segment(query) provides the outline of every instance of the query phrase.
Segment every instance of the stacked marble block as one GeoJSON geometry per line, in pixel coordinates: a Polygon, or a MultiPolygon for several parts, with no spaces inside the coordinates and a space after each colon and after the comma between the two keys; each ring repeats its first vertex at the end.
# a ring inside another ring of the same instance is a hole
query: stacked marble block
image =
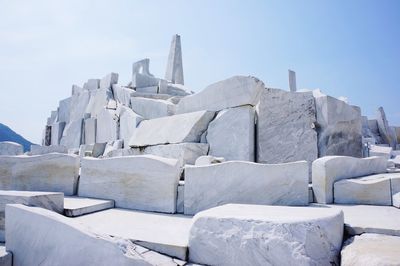
{"type": "Polygon", "coordinates": [[[312,167],[312,173],[313,189],[316,201],[318,203],[359,204],[393,206],[400,208],[400,173],[387,173],[387,159],[380,157],[357,158],[341,156],[328,156],[314,161],[312,167]]]}

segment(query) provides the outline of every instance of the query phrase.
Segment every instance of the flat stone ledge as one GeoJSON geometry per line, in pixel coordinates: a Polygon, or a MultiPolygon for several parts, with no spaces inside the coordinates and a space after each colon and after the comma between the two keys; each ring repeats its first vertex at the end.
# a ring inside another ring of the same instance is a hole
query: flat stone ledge
{"type": "Polygon", "coordinates": [[[99,232],[109,235],[131,240],[135,243],[161,253],[184,260],[186,259],[189,232],[192,222],[191,216],[187,216],[175,214],[166,214],[128,210],[115,208],[78,217],[73,219],[99,232]]]}
{"type": "Polygon", "coordinates": [[[389,206],[358,205],[347,205],[331,204],[327,205],[321,204],[313,204],[310,206],[324,206],[335,209],[342,210],[344,214],[345,231],[351,236],[366,233],[384,234],[389,235],[400,236],[400,212],[397,208],[389,206]]]}
{"type": "Polygon", "coordinates": [[[77,197],[64,197],[64,215],[71,217],[75,217],[91,213],[108,209],[114,208],[114,200],[107,200],[91,198],[77,197]]]}
{"type": "Polygon", "coordinates": [[[342,245],[343,227],[343,213],[339,210],[320,207],[291,207],[256,205],[228,204],[201,212],[194,216],[189,241],[189,261],[209,265],[323,265],[338,264],[338,256],[342,245]]]}

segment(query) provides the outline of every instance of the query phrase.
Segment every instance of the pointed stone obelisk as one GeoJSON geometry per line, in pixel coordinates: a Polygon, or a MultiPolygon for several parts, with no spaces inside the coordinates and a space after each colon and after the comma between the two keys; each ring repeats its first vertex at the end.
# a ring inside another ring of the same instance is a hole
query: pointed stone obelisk
{"type": "Polygon", "coordinates": [[[296,80],[296,73],[293,71],[292,70],[288,70],[289,76],[289,87],[291,92],[295,92],[297,91],[296,80]]]}
{"type": "Polygon", "coordinates": [[[176,34],[173,37],[168,58],[167,67],[165,77],[165,79],[175,84],[179,84],[184,85],[184,78],[183,71],[182,56],[181,45],[180,36],[176,34]]]}

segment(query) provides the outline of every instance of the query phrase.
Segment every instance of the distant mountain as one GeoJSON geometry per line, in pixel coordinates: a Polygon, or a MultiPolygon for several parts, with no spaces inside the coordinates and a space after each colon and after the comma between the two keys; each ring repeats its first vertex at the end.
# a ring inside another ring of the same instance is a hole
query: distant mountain
{"type": "Polygon", "coordinates": [[[24,150],[25,152],[30,150],[31,142],[27,140],[23,137],[15,132],[7,126],[1,123],[0,124],[0,142],[5,141],[10,141],[15,142],[21,144],[24,148],[24,150]]]}

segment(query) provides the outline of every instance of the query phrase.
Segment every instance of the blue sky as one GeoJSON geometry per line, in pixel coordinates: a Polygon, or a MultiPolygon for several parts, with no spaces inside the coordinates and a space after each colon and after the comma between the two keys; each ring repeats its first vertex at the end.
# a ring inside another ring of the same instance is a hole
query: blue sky
{"type": "Polygon", "coordinates": [[[296,70],[298,89],[321,89],[326,93],[335,97],[346,96],[352,104],[361,106],[363,114],[374,118],[377,107],[383,106],[391,124],[400,126],[400,1],[393,0],[371,1],[281,1],[207,1],[153,1],[149,0],[137,1],[40,1],[0,0],[0,81],[1,87],[0,122],[6,124],[30,140],[39,143],[46,118],[58,106],[58,101],[69,96],[72,84],[80,85],[89,78],[100,78],[110,72],[120,73],[120,83],[125,84],[130,80],[131,64],[135,61],[147,57],[151,59],[150,68],[153,74],[163,78],[172,34],[181,34],[182,42],[184,72],[186,85],[197,92],[209,84],[238,74],[253,75],[263,80],[267,86],[288,89],[287,69],[296,70]]]}

